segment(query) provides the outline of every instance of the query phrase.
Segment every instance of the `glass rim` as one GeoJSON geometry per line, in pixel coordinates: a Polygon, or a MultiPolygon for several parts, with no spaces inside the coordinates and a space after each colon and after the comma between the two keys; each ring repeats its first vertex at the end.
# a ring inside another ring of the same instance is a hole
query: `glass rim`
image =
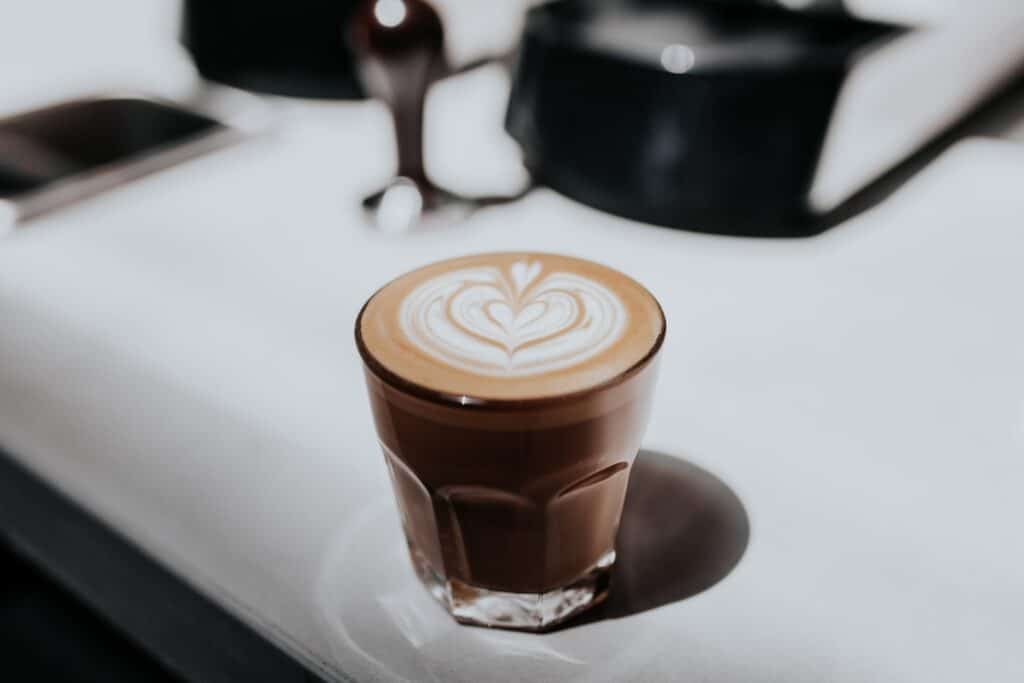
{"type": "Polygon", "coordinates": [[[361,330],[363,316],[370,303],[388,284],[383,285],[372,294],[363,305],[355,320],[354,333],[357,349],[366,368],[385,384],[398,391],[435,404],[459,410],[482,411],[492,410],[511,411],[557,405],[583,399],[623,383],[647,367],[660,352],[667,333],[667,320],[660,302],[647,288],[636,282],[654,302],[661,321],[661,329],[650,349],[642,357],[619,373],[595,385],[565,393],[545,396],[512,399],[506,398],[489,398],[449,392],[433,388],[410,380],[387,368],[370,350],[363,339],[361,330]]]}

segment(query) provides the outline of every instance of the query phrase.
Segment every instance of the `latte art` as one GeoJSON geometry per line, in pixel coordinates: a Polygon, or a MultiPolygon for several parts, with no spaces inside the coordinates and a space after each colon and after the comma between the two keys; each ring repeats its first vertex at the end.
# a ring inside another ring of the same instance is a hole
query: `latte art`
{"type": "Polygon", "coordinates": [[[574,395],[615,380],[625,380],[629,373],[640,370],[659,348],[665,333],[665,319],[655,298],[635,280],[606,266],[570,256],[531,252],[503,252],[462,256],[426,265],[392,280],[370,297],[356,321],[356,341],[370,375],[400,380],[426,400],[473,402],[527,401],[574,395]]]}
{"type": "Polygon", "coordinates": [[[397,318],[402,332],[415,348],[435,359],[453,367],[481,375],[508,377],[528,376],[571,367],[598,355],[616,342],[627,328],[628,314],[620,298],[604,285],[575,273],[560,271],[545,273],[543,264],[535,259],[512,262],[506,269],[487,265],[446,272],[426,281],[410,292],[401,303],[397,318]]]}

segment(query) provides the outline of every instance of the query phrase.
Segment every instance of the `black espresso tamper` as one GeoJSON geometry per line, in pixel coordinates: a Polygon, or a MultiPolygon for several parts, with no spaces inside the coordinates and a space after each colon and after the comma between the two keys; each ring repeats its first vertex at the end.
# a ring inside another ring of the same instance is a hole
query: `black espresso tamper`
{"type": "Polygon", "coordinates": [[[388,230],[405,230],[427,222],[427,218],[441,217],[448,219],[465,216],[482,207],[514,201],[530,190],[529,186],[514,195],[466,197],[439,187],[430,179],[424,165],[424,106],[429,87],[438,80],[492,61],[486,58],[453,70],[446,60],[444,46],[444,29],[439,15],[426,0],[366,0],[358,9],[349,28],[350,43],[367,93],[385,103],[391,113],[394,125],[398,160],[396,175],[385,188],[367,197],[362,204],[373,216],[377,227],[388,230]]]}
{"type": "MultiPolygon", "coordinates": [[[[445,200],[445,193],[434,185],[425,172],[423,157],[423,119],[426,94],[431,84],[446,73],[447,67],[444,52],[444,33],[441,19],[433,7],[423,0],[370,0],[359,7],[349,28],[351,45],[356,54],[360,71],[368,93],[384,102],[392,113],[398,152],[397,183],[410,184],[419,192],[425,210],[434,209],[445,200]]],[[[367,199],[369,205],[377,205],[386,195],[387,189],[367,199]]]]}

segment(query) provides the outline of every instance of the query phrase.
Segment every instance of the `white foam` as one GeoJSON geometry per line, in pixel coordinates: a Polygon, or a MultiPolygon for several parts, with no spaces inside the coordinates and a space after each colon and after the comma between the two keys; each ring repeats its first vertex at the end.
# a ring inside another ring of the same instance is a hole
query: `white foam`
{"type": "Polygon", "coordinates": [[[482,266],[445,273],[421,284],[402,301],[399,313],[400,327],[409,341],[426,354],[453,367],[481,375],[512,377],[534,375],[566,368],[582,363],[607,349],[623,335],[628,323],[628,312],[619,297],[600,283],[574,273],[558,271],[544,274],[541,261],[516,261],[505,271],[493,266],[482,266]]]}

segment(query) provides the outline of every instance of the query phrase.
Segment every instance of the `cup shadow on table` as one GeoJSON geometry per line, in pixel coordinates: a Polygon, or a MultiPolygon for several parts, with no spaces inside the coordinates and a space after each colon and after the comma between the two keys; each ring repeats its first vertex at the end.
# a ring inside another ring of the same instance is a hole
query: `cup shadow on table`
{"type": "Polygon", "coordinates": [[[709,472],[685,460],[662,453],[642,450],[632,468],[617,543],[617,560],[612,572],[611,592],[605,603],[554,630],[559,631],[598,621],[629,616],[692,597],[710,588],[727,576],[738,564],[748,545],[750,530],[749,520],[742,502],[726,484],[709,472]]]}

